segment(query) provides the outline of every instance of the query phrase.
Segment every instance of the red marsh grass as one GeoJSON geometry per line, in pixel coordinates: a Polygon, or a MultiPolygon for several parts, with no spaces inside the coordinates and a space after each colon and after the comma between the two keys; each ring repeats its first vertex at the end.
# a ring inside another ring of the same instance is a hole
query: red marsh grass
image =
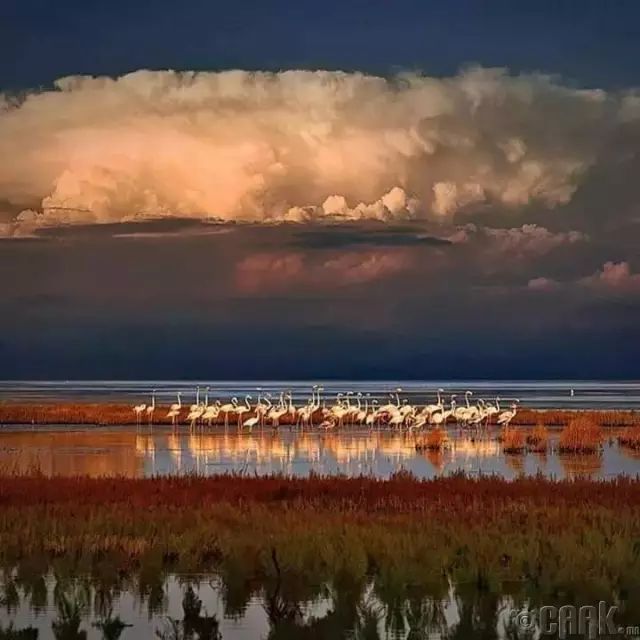
{"type": "Polygon", "coordinates": [[[35,557],[47,560],[104,564],[112,570],[132,570],[148,562],[168,563],[183,571],[217,570],[240,562],[251,563],[259,573],[272,571],[272,551],[276,548],[283,572],[317,575],[319,580],[344,572],[358,574],[399,572],[405,581],[440,580],[444,574],[459,583],[514,580],[563,587],[590,580],[621,589],[637,585],[640,562],[636,541],[640,538],[640,481],[627,478],[592,483],[583,479],[556,482],[537,477],[508,482],[494,477],[468,478],[460,475],[420,482],[405,472],[385,481],[372,478],[315,477],[296,479],[230,476],[138,479],[11,477],[0,478],[0,563],[19,563],[35,557]]]}
{"type": "Polygon", "coordinates": [[[508,426],[503,428],[501,436],[502,446],[503,444],[503,451],[508,454],[513,454],[524,453],[526,446],[526,434],[522,428],[508,426]]]}
{"type": "Polygon", "coordinates": [[[521,408],[511,422],[511,425],[534,426],[541,422],[547,425],[556,426],[565,426],[574,420],[585,417],[603,427],[620,427],[634,425],[638,420],[638,412],[630,410],[574,410],[556,409],[540,410],[521,408]]]}
{"type": "Polygon", "coordinates": [[[563,453],[595,453],[601,450],[602,445],[604,438],[602,427],[587,417],[581,417],[573,420],[562,430],[559,440],[559,451],[563,453]]]}
{"type": "Polygon", "coordinates": [[[548,448],[549,435],[546,426],[542,424],[539,424],[527,435],[526,440],[529,451],[539,453],[546,452],[548,448]]]}
{"type": "Polygon", "coordinates": [[[618,437],[618,445],[635,450],[640,450],[640,424],[637,424],[631,427],[628,427],[621,432],[618,437]]]}

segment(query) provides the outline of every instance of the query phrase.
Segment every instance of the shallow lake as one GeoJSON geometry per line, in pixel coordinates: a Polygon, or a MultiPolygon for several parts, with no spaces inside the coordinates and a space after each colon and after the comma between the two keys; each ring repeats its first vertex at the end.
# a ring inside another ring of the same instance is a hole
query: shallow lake
{"type": "Polygon", "coordinates": [[[617,446],[612,438],[605,443],[600,455],[573,455],[557,453],[555,445],[559,431],[551,430],[551,449],[545,454],[531,453],[519,455],[504,454],[494,429],[482,438],[470,438],[454,428],[448,428],[449,443],[443,451],[416,451],[416,443],[420,436],[388,431],[295,432],[283,427],[278,433],[268,429],[250,434],[219,430],[202,434],[190,434],[185,427],[175,433],[169,428],[158,427],[137,431],[134,427],[110,428],[3,427],[0,433],[0,471],[13,473],[37,470],[46,475],[77,475],[142,477],[146,476],[195,473],[205,475],[224,473],[275,474],[306,476],[313,472],[319,474],[370,475],[385,478],[399,471],[409,471],[421,479],[464,471],[468,475],[495,474],[511,479],[521,474],[534,475],[540,473],[550,477],[561,478],[585,475],[594,478],[607,478],[622,474],[640,475],[640,456],[617,446]]]}
{"type": "Polygon", "coordinates": [[[275,398],[283,391],[290,391],[295,405],[304,404],[309,399],[313,383],[323,386],[323,397],[333,399],[337,393],[352,391],[355,399],[358,391],[382,402],[400,387],[400,396],[412,403],[422,404],[435,401],[436,389],[443,388],[445,398],[456,393],[461,399],[467,389],[473,392],[474,401],[479,398],[494,399],[497,395],[506,400],[516,398],[521,400],[522,405],[531,408],[603,409],[640,409],[640,381],[523,380],[449,381],[436,380],[426,381],[404,380],[368,381],[357,380],[303,381],[272,381],[268,380],[240,381],[201,380],[197,381],[170,380],[126,381],[95,380],[91,381],[0,381],[0,401],[45,403],[50,402],[95,402],[135,404],[149,402],[152,390],[156,390],[157,401],[162,404],[174,403],[177,392],[181,392],[184,401],[188,404],[199,386],[202,392],[209,386],[211,399],[228,399],[235,395],[241,399],[250,394],[255,400],[260,392],[269,393],[275,398]]]}

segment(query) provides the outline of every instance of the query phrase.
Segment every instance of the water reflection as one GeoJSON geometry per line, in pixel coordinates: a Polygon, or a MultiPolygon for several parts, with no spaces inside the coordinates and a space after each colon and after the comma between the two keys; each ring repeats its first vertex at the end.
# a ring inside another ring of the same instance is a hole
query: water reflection
{"type": "Polygon", "coordinates": [[[499,474],[507,478],[539,473],[560,478],[580,475],[599,478],[623,473],[633,475],[640,473],[640,458],[608,442],[600,456],[564,456],[555,451],[556,433],[551,435],[551,449],[547,452],[505,456],[494,432],[483,438],[467,438],[451,428],[445,448],[438,450],[415,449],[421,437],[405,433],[357,431],[298,433],[294,431],[241,433],[235,431],[192,434],[185,430],[174,434],[170,429],[157,429],[152,433],[138,433],[132,428],[93,428],[81,430],[27,429],[6,430],[0,433],[0,471],[25,473],[37,469],[46,475],[141,476],[193,473],[207,475],[226,472],[307,476],[311,472],[320,474],[371,475],[386,477],[400,470],[409,470],[421,479],[462,471],[468,474],[499,474]]]}
{"type": "Polygon", "coordinates": [[[146,456],[140,454],[138,440],[135,433],[127,430],[112,431],[97,429],[89,429],[80,431],[43,429],[43,430],[26,430],[4,431],[0,436],[0,469],[25,473],[36,469],[46,475],[86,475],[97,476],[117,474],[128,477],[138,477],[144,473],[144,461],[146,456]]]}
{"type": "Polygon", "coordinates": [[[592,477],[596,475],[601,471],[603,462],[601,454],[583,454],[581,455],[560,453],[559,459],[564,469],[566,476],[570,478],[581,477],[592,477]]]}
{"type": "MultiPolygon", "coordinates": [[[[588,593],[531,592],[530,586],[465,584],[455,586],[445,580],[437,584],[424,585],[392,579],[338,575],[331,582],[314,585],[313,581],[279,571],[271,577],[236,574],[232,585],[218,575],[192,576],[159,573],[152,581],[157,587],[150,589],[143,576],[127,576],[113,581],[95,576],[71,577],[52,571],[40,575],[18,576],[15,571],[5,570],[0,575],[2,592],[0,638],[52,640],[114,640],[132,638],[145,638],[209,640],[260,638],[275,640],[348,638],[374,640],[385,638],[419,639],[516,638],[511,611],[542,604],[592,603],[588,593]]],[[[638,595],[632,593],[622,599],[612,592],[606,596],[620,607],[617,622],[626,625],[638,609],[638,595]]]]}

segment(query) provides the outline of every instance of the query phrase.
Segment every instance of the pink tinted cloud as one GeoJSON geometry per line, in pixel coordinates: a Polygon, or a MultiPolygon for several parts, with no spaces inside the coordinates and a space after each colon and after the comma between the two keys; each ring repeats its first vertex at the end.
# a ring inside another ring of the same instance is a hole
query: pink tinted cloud
{"type": "Polygon", "coordinates": [[[333,253],[328,257],[324,254],[319,257],[295,251],[282,251],[258,253],[244,259],[236,265],[236,284],[243,292],[256,292],[260,290],[274,291],[292,287],[310,287],[322,289],[339,286],[364,284],[395,275],[409,268],[412,263],[409,253],[404,249],[387,250],[351,251],[337,255],[333,253]]]}
{"type": "Polygon", "coordinates": [[[555,280],[543,277],[537,277],[529,280],[528,284],[528,288],[532,290],[539,291],[552,291],[556,290],[560,287],[560,283],[555,280]]]}
{"type": "Polygon", "coordinates": [[[618,292],[627,293],[640,292],[640,273],[633,273],[628,262],[624,261],[619,262],[607,261],[602,267],[592,275],[574,280],[561,282],[556,280],[544,277],[538,277],[530,279],[527,285],[528,289],[536,291],[547,291],[566,290],[570,287],[577,286],[603,292],[618,292]]]}
{"type": "Polygon", "coordinates": [[[507,228],[496,228],[480,226],[471,223],[459,227],[445,238],[454,244],[476,243],[488,254],[504,256],[505,253],[512,257],[539,256],[544,255],[563,245],[571,245],[589,240],[588,236],[578,231],[554,232],[544,227],[534,224],[525,224],[519,227],[507,228]]]}
{"type": "Polygon", "coordinates": [[[603,265],[602,269],[590,276],[581,280],[581,284],[592,287],[603,288],[622,291],[640,291],[640,274],[632,272],[629,263],[625,261],[616,263],[612,261],[608,261],[603,265]]]}

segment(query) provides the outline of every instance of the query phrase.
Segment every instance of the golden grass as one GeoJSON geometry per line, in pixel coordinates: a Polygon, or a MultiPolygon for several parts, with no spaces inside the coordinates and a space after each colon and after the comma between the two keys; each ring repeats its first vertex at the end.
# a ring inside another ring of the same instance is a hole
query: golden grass
{"type": "Polygon", "coordinates": [[[547,451],[549,444],[549,437],[547,427],[543,424],[539,424],[528,434],[526,439],[529,451],[540,453],[547,451]]]}
{"type": "Polygon", "coordinates": [[[526,445],[526,436],[525,432],[522,428],[508,426],[503,428],[501,436],[503,451],[508,454],[521,453],[525,451],[526,445]]]}
{"type": "Polygon", "coordinates": [[[600,451],[604,440],[603,428],[588,417],[581,417],[573,420],[562,430],[559,440],[559,448],[560,452],[573,453],[594,453],[600,451]]]}
{"type": "Polygon", "coordinates": [[[634,425],[638,420],[638,413],[631,410],[572,410],[556,409],[540,410],[520,408],[510,424],[514,425],[534,426],[541,422],[547,425],[556,426],[566,426],[574,420],[586,417],[602,427],[617,427],[634,425]]]}
{"type": "Polygon", "coordinates": [[[635,450],[640,450],[640,426],[639,424],[629,427],[628,427],[621,432],[618,437],[618,441],[619,445],[635,450]]]}

